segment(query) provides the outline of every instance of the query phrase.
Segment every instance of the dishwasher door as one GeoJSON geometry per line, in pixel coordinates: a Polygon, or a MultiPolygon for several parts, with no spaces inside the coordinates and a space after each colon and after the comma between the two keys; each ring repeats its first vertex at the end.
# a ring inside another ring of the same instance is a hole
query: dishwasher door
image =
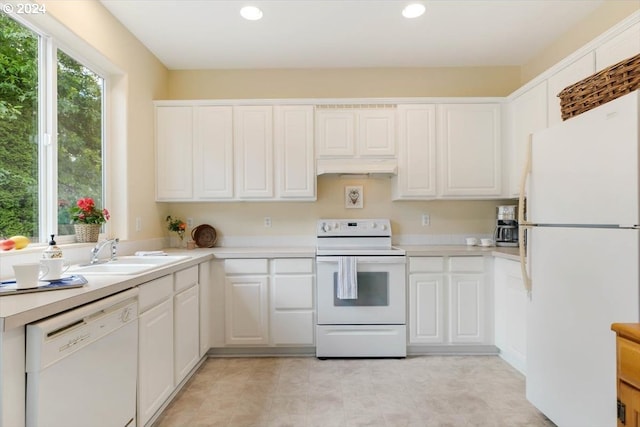
{"type": "Polygon", "coordinates": [[[27,326],[27,386],[26,427],[87,427],[131,427],[135,426],[138,331],[137,289],[132,289],[27,326]]]}

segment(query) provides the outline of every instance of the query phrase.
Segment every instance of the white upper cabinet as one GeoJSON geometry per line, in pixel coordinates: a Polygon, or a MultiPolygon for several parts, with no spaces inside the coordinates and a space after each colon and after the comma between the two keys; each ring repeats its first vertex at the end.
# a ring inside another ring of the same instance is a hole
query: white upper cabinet
{"type": "Polygon", "coordinates": [[[316,113],[317,156],[351,156],[355,155],[355,114],[353,111],[333,110],[318,110],[316,113]]]}
{"type": "Polygon", "coordinates": [[[562,122],[561,108],[560,99],[558,95],[562,90],[593,74],[594,72],[594,53],[590,52],[548,78],[547,82],[548,92],[548,121],[547,126],[553,126],[562,122]]]}
{"type": "Polygon", "coordinates": [[[394,199],[431,198],[437,196],[436,179],[437,162],[436,155],[436,105],[428,105],[412,104],[412,105],[398,105],[398,174],[395,179],[394,194],[394,199]]]}
{"type": "Polygon", "coordinates": [[[395,131],[395,111],[392,109],[366,109],[358,112],[358,123],[357,144],[358,154],[362,156],[394,156],[396,152],[394,135],[395,131]]]}
{"type": "Polygon", "coordinates": [[[640,23],[636,23],[620,34],[604,43],[595,50],[596,56],[596,70],[599,71],[601,70],[640,53],[640,23]]]}
{"type": "Polygon", "coordinates": [[[313,106],[274,106],[274,139],[275,147],[276,195],[283,199],[299,199],[314,200],[316,195],[315,188],[316,180],[314,156],[314,111],[313,106]]]}
{"type": "Polygon", "coordinates": [[[384,106],[380,108],[367,108],[337,109],[320,107],[316,112],[316,140],[318,157],[393,157],[395,153],[395,109],[391,106],[384,106]]]}
{"type": "Polygon", "coordinates": [[[501,108],[499,104],[491,103],[481,103],[477,104],[444,104],[438,105],[437,136],[440,168],[438,181],[441,197],[477,197],[500,196],[502,187],[501,180],[501,146],[500,123],[501,108]]]}
{"type": "Polygon", "coordinates": [[[164,106],[156,108],[155,116],[156,128],[156,199],[161,201],[166,200],[190,200],[193,196],[193,185],[191,173],[192,167],[193,123],[193,112],[191,106],[164,106]]]}
{"type": "Polygon", "coordinates": [[[196,199],[229,199],[233,197],[233,145],[232,106],[197,106],[195,110],[194,135],[193,163],[194,191],[196,199]]]}
{"type": "Polygon", "coordinates": [[[508,197],[519,197],[520,178],[525,165],[527,148],[531,134],[547,127],[547,82],[544,81],[512,100],[508,107],[508,116],[510,124],[509,153],[507,165],[509,169],[508,186],[508,197]]]}
{"type": "Polygon", "coordinates": [[[233,111],[234,117],[235,177],[237,196],[241,198],[270,198],[274,197],[273,172],[273,118],[272,114],[273,106],[236,106],[233,111]]]}
{"type": "Polygon", "coordinates": [[[157,201],[221,201],[244,200],[315,200],[314,107],[310,105],[288,106],[248,106],[208,105],[204,103],[187,104],[183,101],[161,101],[156,105],[157,201]]]}

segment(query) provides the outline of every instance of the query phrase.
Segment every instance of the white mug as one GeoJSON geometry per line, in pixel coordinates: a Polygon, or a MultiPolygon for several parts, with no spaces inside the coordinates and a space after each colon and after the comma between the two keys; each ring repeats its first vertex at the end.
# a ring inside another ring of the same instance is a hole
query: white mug
{"type": "Polygon", "coordinates": [[[27,264],[19,264],[13,265],[16,281],[16,286],[18,289],[35,287],[38,285],[38,281],[48,273],[48,267],[40,264],[41,263],[29,263],[27,264]]]}
{"type": "Polygon", "coordinates": [[[483,238],[482,240],[481,238],[481,245],[484,246],[493,246],[494,243],[492,239],[487,238],[483,238]]]}
{"type": "Polygon", "coordinates": [[[473,246],[478,244],[478,239],[474,237],[467,237],[466,240],[466,244],[469,246],[473,246]]]}
{"type": "Polygon", "coordinates": [[[40,279],[47,280],[52,281],[61,279],[64,272],[68,270],[71,265],[62,258],[52,258],[48,259],[44,259],[40,260],[40,264],[44,266],[48,269],[47,273],[40,279]]]}

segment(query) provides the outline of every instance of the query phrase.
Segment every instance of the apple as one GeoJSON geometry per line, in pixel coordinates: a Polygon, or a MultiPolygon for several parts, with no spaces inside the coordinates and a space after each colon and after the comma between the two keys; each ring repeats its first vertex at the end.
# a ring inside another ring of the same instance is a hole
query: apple
{"type": "Polygon", "coordinates": [[[15,247],[15,243],[13,240],[9,239],[5,240],[1,240],[0,243],[0,249],[4,251],[7,251],[12,249],[15,247]]]}

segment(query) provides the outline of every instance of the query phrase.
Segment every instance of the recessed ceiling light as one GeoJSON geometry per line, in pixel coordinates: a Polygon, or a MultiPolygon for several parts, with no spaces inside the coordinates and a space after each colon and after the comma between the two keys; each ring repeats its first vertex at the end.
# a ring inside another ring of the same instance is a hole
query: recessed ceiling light
{"type": "Polygon", "coordinates": [[[252,6],[244,6],[240,11],[241,16],[246,19],[249,20],[253,21],[261,19],[263,16],[263,12],[258,7],[252,6]]]}
{"type": "Polygon", "coordinates": [[[405,18],[416,18],[424,14],[425,10],[426,9],[424,5],[420,3],[413,3],[408,5],[403,9],[402,14],[405,18]]]}

